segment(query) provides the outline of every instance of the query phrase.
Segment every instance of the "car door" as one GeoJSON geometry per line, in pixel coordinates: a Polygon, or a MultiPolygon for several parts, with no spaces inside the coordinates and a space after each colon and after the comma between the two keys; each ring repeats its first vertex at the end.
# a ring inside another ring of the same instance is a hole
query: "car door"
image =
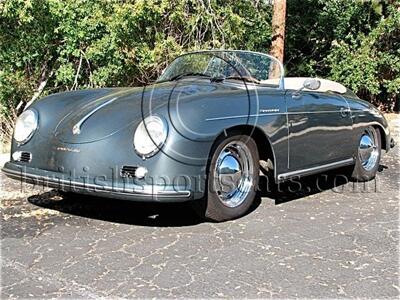
{"type": "Polygon", "coordinates": [[[349,107],[347,101],[339,95],[332,93],[326,93],[310,91],[287,91],[285,96],[287,108],[289,133],[289,152],[288,169],[292,171],[305,169],[335,162],[351,158],[354,151],[354,146],[351,142],[352,126],[352,121],[349,107]]]}

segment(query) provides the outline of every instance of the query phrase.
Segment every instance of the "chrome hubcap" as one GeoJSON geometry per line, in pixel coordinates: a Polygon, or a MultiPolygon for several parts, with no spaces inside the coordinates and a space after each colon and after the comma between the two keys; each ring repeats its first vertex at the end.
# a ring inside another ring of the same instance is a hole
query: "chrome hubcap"
{"type": "Polygon", "coordinates": [[[245,200],[253,185],[253,170],[254,172],[253,161],[249,149],[245,143],[239,141],[235,141],[225,146],[218,156],[215,169],[214,187],[218,196],[224,205],[231,207],[237,207],[245,200]]]}
{"type": "Polygon", "coordinates": [[[360,142],[358,151],[360,160],[363,168],[368,171],[372,170],[375,166],[377,162],[379,156],[379,152],[376,141],[376,134],[373,130],[367,129],[362,136],[360,142]]]}

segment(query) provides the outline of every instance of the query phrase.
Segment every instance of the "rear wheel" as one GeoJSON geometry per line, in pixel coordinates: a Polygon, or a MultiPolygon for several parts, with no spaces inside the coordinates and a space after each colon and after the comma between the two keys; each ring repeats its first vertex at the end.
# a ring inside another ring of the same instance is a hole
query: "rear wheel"
{"type": "Polygon", "coordinates": [[[353,180],[360,181],[367,181],[372,179],[376,176],[379,166],[381,154],[381,137],[379,129],[368,127],[363,132],[360,138],[356,158],[356,162],[351,176],[353,180]]]}
{"type": "Polygon", "coordinates": [[[233,135],[219,142],[213,153],[208,173],[208,189],[203,212],[206,219],[219,222],[236,218],[242,216],[248,211],[254,200],[256,195],[259,177],[259,156],[256,144],[252,138],[248,136],[238,135],[233,135]]]}

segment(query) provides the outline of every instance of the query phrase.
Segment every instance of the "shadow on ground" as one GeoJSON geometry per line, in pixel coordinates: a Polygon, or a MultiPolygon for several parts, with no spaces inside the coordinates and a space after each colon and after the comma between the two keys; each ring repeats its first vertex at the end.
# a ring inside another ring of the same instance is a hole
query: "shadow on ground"
{"type": "Polygon", "coordinates": [[[29,197],[28,201],[33,204],[44,208],[57,210],[63,213],[111,222],[145,226],[185,226],[196,225],[202,221],[191,208],[187,203],[156,203],[138,202],[106,198],[68,193],[60,193],[53,190],[49,192],[29,197]]]}
{"type": "Polygon", "coordinates": [[[340,190],[340,187],[349,183],[350,183],[349,177],[350,171],[348,167],[335,170],[323,173],[304,177],[301,178],[297,177],[292,178],[287,181],[277,184],[267,184],[271,181],[269,178],[264,176],[260,178],[260,196],[275,200],[275,204],[277,205],[302,198],[329,190],[340,190]]]}
{"type": "MultiPolygon", "coordinates": [[[[144,226],[189,226],[198,224],[204,221],[195,212],[189,203],[146,203],[103,198],[93,196],[73,194],[61,194],[54,190],[52,191],[29,197],[28,201],[34,205],[44,208],[56,210],[63,213],[111,222],[144,226]]],[[[274,200],[276,205],[281,205],[290,201],[301,199],[310,195],[317,194],[328,190],[337,189],[350,183],[348,178],[349,170],[345,168],[316,175],[299,178],[295,178],[289,181],[279,184],[272,184],[268,189],[268,178],[263,175],[260,179],[260,191],[258,196],[249,213],[257,209],[261,202],[261,198],[269,198],[263,201],[274,200]]],[[[382,166],[380,172],[386,167],[382,166]]]]}

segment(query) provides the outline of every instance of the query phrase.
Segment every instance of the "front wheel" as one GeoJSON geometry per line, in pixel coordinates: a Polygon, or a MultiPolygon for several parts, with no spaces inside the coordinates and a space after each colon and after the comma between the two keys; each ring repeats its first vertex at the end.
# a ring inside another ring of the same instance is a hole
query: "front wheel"
{"type": "Polygon", "coordinates": [[[249,209],[255,198],[257,190],[259,177],[259,156],[256,144],[250,136],[235,135],[222,140],[215,149],[212,156],[208,172],[208,184],[207,199],[205,199],[205,208],[204,215],[206,219],[219,222],[236,218],[245,214],[249,209]]]}
{"type": "Polygon", "coordinates": [[[381,153],[381,137],[379,129],[368,127],[363,132],[360,138],[357,153],[355,160],[355,165],[352,173],[351,178],[356,181],[368,181],[374,178],[378,170],[380,161],[381,153]]]}

